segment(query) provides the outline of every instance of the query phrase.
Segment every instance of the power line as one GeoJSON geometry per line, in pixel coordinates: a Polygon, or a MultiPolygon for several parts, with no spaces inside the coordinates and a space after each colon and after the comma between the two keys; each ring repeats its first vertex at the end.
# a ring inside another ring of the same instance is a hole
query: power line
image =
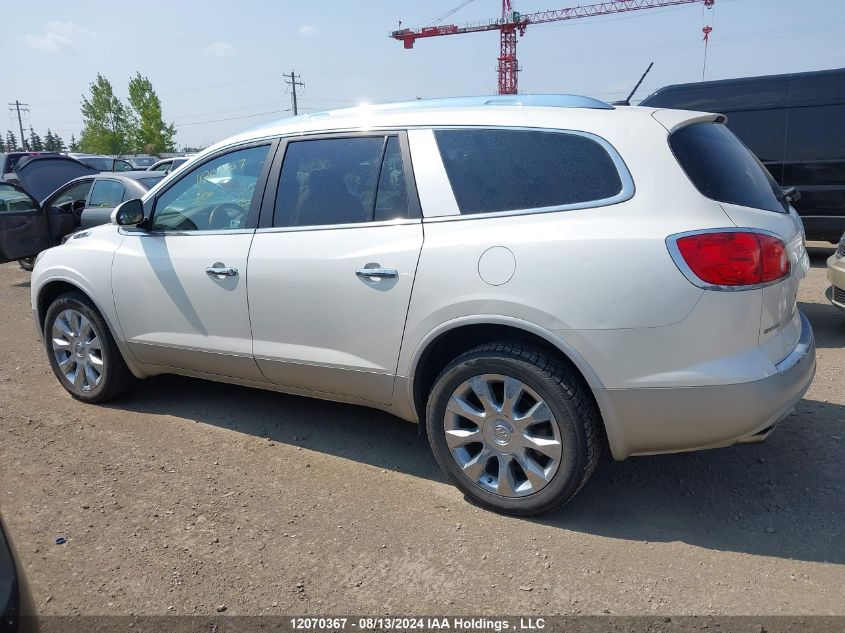
{"type": "MultiPolygon", "coordinates": [[[[294,71],[290,71],[289,80],[287,75],[284,75],[284,83],[291,86],[292,96],[292,109],[294,117],[298,114],[297,93],[297,87],[305,87],[304,83],[297,80],[297,76],[294,71]]],[[[298,78],[301,79],[301,74],[298,78]]]]}

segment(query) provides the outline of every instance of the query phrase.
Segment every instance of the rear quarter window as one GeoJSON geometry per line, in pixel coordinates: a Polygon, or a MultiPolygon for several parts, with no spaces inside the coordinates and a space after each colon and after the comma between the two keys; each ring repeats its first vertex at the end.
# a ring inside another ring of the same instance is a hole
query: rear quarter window
{"type": "Polygon", "coordinates": [[[701,194],[715,201],[778,212],[788,212],[788,204],[780,188],[770,174],[749,149],[723,124],[707,122],[688,125],[672,133],[669,138],[670,147],[684,171],[701,194]]]}
{"type": "Polygon", "coordinates": [[[546,208],[610,200],[622,193],[623,183],[615,162],[601,144],[589,137],[575,133],[519,130],[472,129],[434,130],[445,168],[461,214],[469,214],[546,208]]]}

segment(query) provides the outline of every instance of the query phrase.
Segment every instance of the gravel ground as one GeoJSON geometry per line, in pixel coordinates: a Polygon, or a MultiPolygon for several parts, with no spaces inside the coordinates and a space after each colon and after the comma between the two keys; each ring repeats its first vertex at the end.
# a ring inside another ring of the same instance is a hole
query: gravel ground
{"type": "Polygon", "coordinates": [[[213,614],[223,604],[228,614],[531,613],[554,614],[845,614],[845,494],[845,314],[826,303],[824,260],[831,249],[813,248],[813,267],[800,292],[801,307],[814,325],[818,346],[818,373],[807,396],[764,444],[606,464],[573,502],[560,511],[537,520],[502,517],[473,507],[441,477],[416,426],[373,410],[176,377],[160,377],[142,382],[125,398],[107,406],[87,406],[71,399],[56,382],[30,320],[28,275],[14,264],[0,265],[0,327],[3,331],[0,370],[0,502],[42,614],[213,614]]]}

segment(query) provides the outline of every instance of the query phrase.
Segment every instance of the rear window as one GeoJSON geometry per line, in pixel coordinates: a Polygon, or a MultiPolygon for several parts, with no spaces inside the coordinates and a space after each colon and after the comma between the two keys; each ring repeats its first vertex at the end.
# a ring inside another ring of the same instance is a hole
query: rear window
{"type": "Polygon", "coordinates": [[[714,201],[779,212],[788,212],[788,204],[780,188],[767,170],[753,154],[729,129],[720,123],[693,123],[673,133],[668,140],[677,160],[699,192],[714,201]]]}
{"type": "Polygon", "coordinates": [[[606,200],[621,193],[623,186],[617,167],[605,148],[593,139],[578,134],[521,130],[458,129],[454,130],[435,130],[435,136],[460,212],[470,214],[527,209],[535,209],[606,200]]]}

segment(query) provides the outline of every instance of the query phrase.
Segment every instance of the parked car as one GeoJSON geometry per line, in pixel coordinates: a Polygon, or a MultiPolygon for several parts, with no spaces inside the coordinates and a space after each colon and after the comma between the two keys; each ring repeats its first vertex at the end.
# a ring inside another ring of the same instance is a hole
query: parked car
{"type": "Polygon", "coordinates": [[[112,209],[125,200],[142,196],[164,176],[145,172],[99,173],[64,156],[36,159],[17,170],[15,183],[0,183],[0,241],[4,240],[5,231],[12,235],[34,235],[34,242],[24,238],[21,243],[4,245],[4,252],[9,249],[9,259],[19,259],[24,270],[32,270],[35,253],[60,243],[76,231],[109,222],[112,209]],[[21,257],[13,256],[20,251],[21,257]]]}
{"type": "Polygon", "coordinates": [[[154,156],[136,156],[127,158],[127,160],[132,166],[134,170],[145,170],[155,164],[159,159],[154,156]]]}
{"type": "Polygon", "coordinates": [[[833,305],[845,310],[845,233],[839,241],[837,250],[827,261],[827,275],[831,285],[827,292],[827,296],[833,305]]]}
{"type": "Polygon", "coordinates": [[[4,633],[35,633],[39,628],[36,618],[37,614],[29,587],[7,529],[0,519],[0,630],[4,633]]]}
{"type": "Polygon", "coordinates": [[[166,174],[174,170],[189,160],[189,157],[175,157],[173,158],[168,158],[160,160],[148,168],[149,171],[155,171],[162,172],[166,174]]]}
{"type": "Polygon", "coordinates": [[[67,154],[88,166],[101,172],[121,172],[136,170],[127,160],[97,155],[74,153],[67,154]]]}
{"type": "Polygon", "coordinates": [[[727,126],[759,157],[781,187],[798,187],[803,197],[794,205],[802,219],[808,239],[836,242],[845,229],[845,68],[823,71],[743,78],[668,86],[657,91],[642,101],[640,105],[717,112],[727,115],[727,126]]]}
{"type": "MultiPolygon", "coordinates": [[[[62,386],[82,402],[102,403],[124,392],[135,377],[174,373],[376,407],[424,424],[435,458],[456,485],[479,504],[503,512],[528,516],[556,508],[574,495],[592,475],[605,443],[615,459],[762,441],[803,395],[815,374],[815,345],[810,324],[797,308],[796,292],[809,266],[799,218],[764,167],[724,125],[719,115],[650,108],[616,108],[586,97],[518,95],[372,106],[292,119],[237,135],[202,153],[142,196],[114,210],[114,224],[96,227],[39,256],[31,282],[32,307],[53,370],[62,386]]],[[[3,240],[3,249],[39,235],[34,222],[30,231],[3,240]]]]}

